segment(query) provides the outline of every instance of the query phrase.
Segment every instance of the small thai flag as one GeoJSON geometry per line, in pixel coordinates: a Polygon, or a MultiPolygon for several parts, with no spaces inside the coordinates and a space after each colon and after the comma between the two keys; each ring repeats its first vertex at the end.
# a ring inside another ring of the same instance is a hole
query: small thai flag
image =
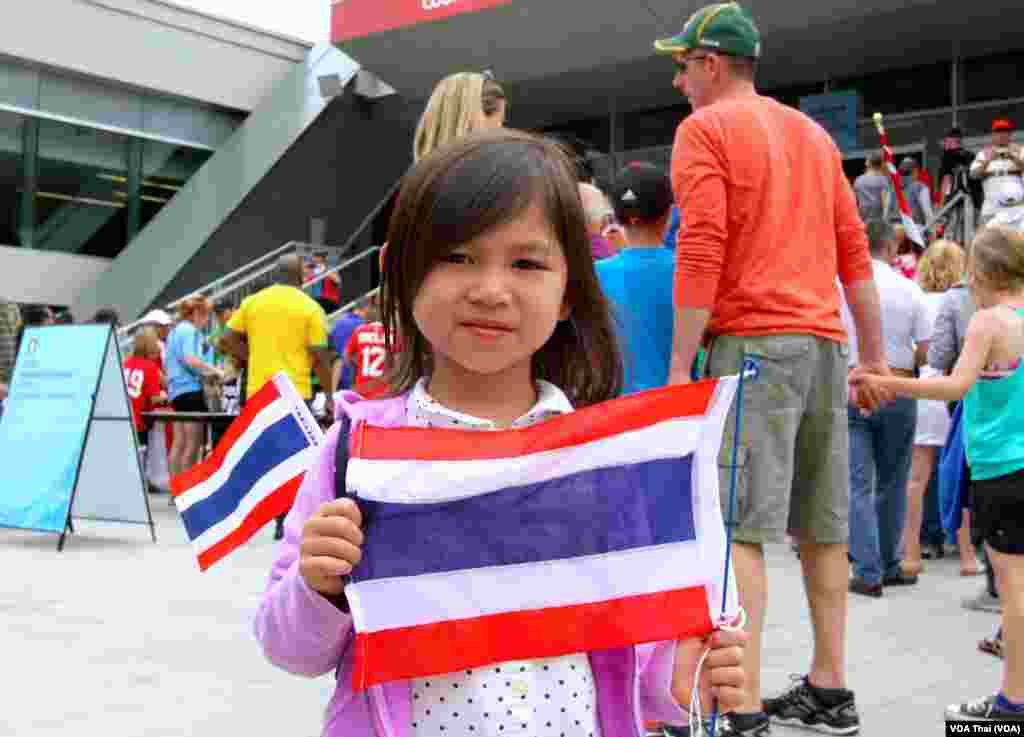
{"type": "Polygon", "coordinates": [[[200,568],[205,570],[247,541],[270,520],[289,511],[306,472],[313,462],[323,436],[318,424],[284,372],[277,374],[249,399],[209,458],[171,480],[172,494],[197,556],[200,568]]]}
{"type": "MultiPolygon", "coordinates": [[[[356,632],[353,686],[358,689],[389,681],[445,673],[511,660],[549,657],[708,634],[721,611],[726,540],[719,503],[718,453],[737,378],[731,377],[645,392],[597,405],[526,428],[489,432],[356,425],[346,479],[348,492],[357,498],[367,527],[363,555],[346,589],[356,632]]],[[[735,588],[729,581],[726,613],[738,611],[735,588]]]]}

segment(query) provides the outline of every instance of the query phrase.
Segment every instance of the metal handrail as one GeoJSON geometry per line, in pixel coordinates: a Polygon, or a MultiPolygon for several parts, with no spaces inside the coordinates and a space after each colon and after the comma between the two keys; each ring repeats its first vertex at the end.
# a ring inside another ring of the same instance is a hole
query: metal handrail
{"type": "Polygon", "coordinates": [[[255,267],[256,265],[275,258],[290,250],[307,244],[297,241],[290,241],[276,249],[263,255],[225,275],[168,304],[167,309],[171,310],[189,299],[213,290],[222,284],[255,267]]]}
{"type": "MultiPolygon", "coordinates": [[[[250,271],[258,265],[276,258],[289,250],[304,246],[318,246],[298,241],[289,242],[217,279],[168,304],[165,309],[172,311],[187,299],[203,295],[250,271]]],[[[384,197],[367,215],[339,251],[340,255],[349,251],[392,199],[401,185],[403,179],[399,178],[391,186],[384,197]]],[[[230,287],[216,292],[209,300],[215,302],[224,296],[247,285],[269,273],[276,266],[266,266],[246,276],[230,287]]],[[[368,255],[380,250],[381,246],[372,246],[356,256],[302,285],[307,286],[318,283],[331,274],[336,273],[368,255]]],[[[127,336],[143,322],[141,318],[118,329],[118,335],[122,337],[127,336]]]]}
{"type": "Polygon", "coordinates": [[[342,316],[362,303],[379,294],[381,288],[378,286],[361,296],[356,298],[329,315],[327,317],[328,322],[332,324],[342,316]]]}
{"type": "Polygon", "coordinates": [[[308,281],[303,283],[303,287],[312,286],[324,280],[333,274],[338,273],[353,264],[372,254],[381,250],[381,246],[371,246],[371,247],[350,258],[344,262],[330,269],[308,281]]]}

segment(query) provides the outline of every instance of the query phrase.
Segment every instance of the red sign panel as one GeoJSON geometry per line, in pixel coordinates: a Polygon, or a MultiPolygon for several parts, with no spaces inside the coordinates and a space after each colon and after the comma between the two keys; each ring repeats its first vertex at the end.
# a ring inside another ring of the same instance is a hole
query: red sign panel
{"type": "Polygon", "coordinates": [[[332,9],[332,26],[331,41],[336,43],[373,34],[446,18],[510,3],[513,0],[337,0],[332,9]]]}

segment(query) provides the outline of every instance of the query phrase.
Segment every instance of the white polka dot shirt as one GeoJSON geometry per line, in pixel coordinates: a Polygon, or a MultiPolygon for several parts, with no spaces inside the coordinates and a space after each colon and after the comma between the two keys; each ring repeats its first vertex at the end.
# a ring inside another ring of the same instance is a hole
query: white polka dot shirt
{"type": "MultiPolygon", "coordinates": [[[[587,655],[583,653],[551,658],[508,662],[437,676],[412,680],[412,737],[507,737],[525,735],[532,737],[600,737],[593,677],[587,655]]],[[[407,398],[407,414],[410,426],[423,427],[452,427],[486,430],[496,429],[493,422],[459,413],[442,406],[427,394],[425,380],[421,379],[407,398]]],[[[525,427],[553,416],[570,412],[573,408],[561,390],[548,382],[538,382],[538,401],[529,412],[515,421],[511,427],[525,427]]]]}

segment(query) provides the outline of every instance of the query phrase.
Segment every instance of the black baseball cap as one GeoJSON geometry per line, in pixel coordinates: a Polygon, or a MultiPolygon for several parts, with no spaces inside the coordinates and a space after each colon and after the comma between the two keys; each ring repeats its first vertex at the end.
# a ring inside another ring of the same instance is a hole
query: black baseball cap
{"type": "Polygon", "coordinates": [[[674,202],[670,178],[663,168],[647,162],[633,162],[624,167],[618,174],[612,193],[612,204],[619,223],[627,224],[634,218],[644,222],[653,222],[664,216],[671,208],[674,202]]]}

